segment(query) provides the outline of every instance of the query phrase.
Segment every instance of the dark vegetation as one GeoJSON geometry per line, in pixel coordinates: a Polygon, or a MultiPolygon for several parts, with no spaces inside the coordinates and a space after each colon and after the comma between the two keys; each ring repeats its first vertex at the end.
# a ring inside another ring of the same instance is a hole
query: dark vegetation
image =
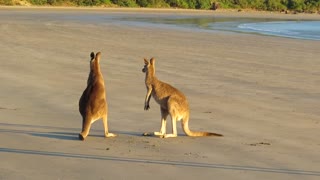
{"type": "MultiPolygon", "coordinates": [[[[251,9],[255,10],[278,11],[287,11],[300,12],[315,13],[320,11],[320,0],[22,0],[34,5],[52,5],[57,6],[61,5],[68,6],[103,6],[118,7],[116,6],[125,7],[141,7],[164,8],[173,8],[196,9],[251,9]]],[[[15,5],[18,0],[0,0],[0,4],[7,5],[15,5]]]]}

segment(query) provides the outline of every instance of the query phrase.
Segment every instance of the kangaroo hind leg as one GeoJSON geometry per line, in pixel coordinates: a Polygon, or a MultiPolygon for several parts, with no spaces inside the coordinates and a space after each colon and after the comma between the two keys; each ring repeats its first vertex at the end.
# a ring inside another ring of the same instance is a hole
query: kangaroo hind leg
{"type": "Polygon", "coordinates": [[[172,126],[172,134],[166,134],[162,137],[164,138],[177,137],[177,129],[176,125],[177,121],[177,116],[173,114],[171,114],[172,126]]]}
{"type": "Polygon", "coordinates": [[[108,118],[106,114],[104,117],[102,117],[104,128],[105,137],[108,137],[106,138],[111,137],[116,137],[116,134],[110,133],[109,134],[108,125],[107,118],[108,118]]]}
{"type": "Polygon", "coordinates": [[[88,135],[91,127],[92,121],[92,119],[86,116],[87,117],[83,117],[82,131],[79,135],[79,139],[81,140],[85,140],[85,139],[88,135]]]}
{"type": "Polygon", "coordinates": [[[172,123],[172,134],[166,134],[162,137],[164,138],[175,137],[177,137],[177,129],[176,124],[179,119],[180,121],[179,116],[179,103],[176,103],[180,100],[173,97],[172,97],[170,98],[169,98],[167,103],[168,105],[168,111],[171,117],[172,123]]]}
{"type": "Polygon", "coordinates": [[[154,132],[154,135],[159,136],[164,136],[166,133],[166,121],[167,117],[169,114],[168,110],[164,109],[165,108],[160,107],[161,115],[161,127],[159,132],[154,132]]]}

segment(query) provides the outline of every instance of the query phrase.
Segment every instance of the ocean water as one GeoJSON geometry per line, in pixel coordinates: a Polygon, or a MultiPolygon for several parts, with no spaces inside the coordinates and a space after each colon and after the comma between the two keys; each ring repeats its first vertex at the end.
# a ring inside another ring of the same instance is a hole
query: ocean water
{"type": "Polygon", "coordinates": [[[252,32],[266,35],[270,35],[286,37],[292,38],[305,39],[316,40],[320,40],[320,21],[273,21],[269,22],[265,22],[249,23],[244,23],[237,26],[237,30],[245,32],[252,32]]]}
{"type": "Polygon", "coordinates": [[[281,21],[273,19],[256,19],[236,18],[210,17],[184,18],[156,17],[151,18],[128,18],[124,20],[130,23],[138,25],[140,22],[140,25],[151,25],[159,27],[176,28],[180,28],[199,31],[227,31],[243,33],[252,33],[264,35],[277,36],[289,38],[303,39],[314,40],[320,40],[320,21],[296,20],[281,20],[281,21]]]}

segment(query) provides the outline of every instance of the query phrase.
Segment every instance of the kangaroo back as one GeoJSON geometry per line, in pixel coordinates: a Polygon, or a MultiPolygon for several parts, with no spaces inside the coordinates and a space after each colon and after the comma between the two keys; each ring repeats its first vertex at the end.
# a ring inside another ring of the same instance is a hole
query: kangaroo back
{"type": "Polygon", "coordinates": [[[90,55],[91,58],[90,63],[90,71],[87,82],[87,86],[82,95],[79,101],[79,110],[83,120],[82,123],[82,131],[79,135],[79,139],[84,140],[89,133],[90,128],[92,123],[97,120],[102,119],[104,124],[105,134],[106,137],[114,137],[114,134],[108,132],[107,118],[108,108],[106,98],[106,94],[104,80],[100,68],[100,62],[101,54],[99,51],[96,55],[92,52],[90,55]]]}

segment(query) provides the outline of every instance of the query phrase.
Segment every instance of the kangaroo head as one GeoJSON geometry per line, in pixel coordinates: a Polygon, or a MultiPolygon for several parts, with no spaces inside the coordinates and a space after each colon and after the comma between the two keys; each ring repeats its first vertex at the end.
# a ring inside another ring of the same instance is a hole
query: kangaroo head
{"type": "Polygon", "coordinates": [[[146,59],[144,57],[144,62],[145,64],[142,70],[142,72],[146,73],[149,72],[153,72],[154,74],[155,68],[155,58],[151,58],[150,61],[150,62],[146,59]]]}
{"type": "Polygon", "coordinates": [[[95,57],[95,56],[94,52],[91,52],[90,56],[91,58],[91,62],[95,57]]]}
{"type": "Polygon", "coordinates": [[[101,56],[101,52],[99,52],[95,54],[93,53],[95,52],[91,52],[90,56],[91,58],[90,62],[90,66],[91,70],[92,70],[99,67],[100,58],[101,56]]]}

